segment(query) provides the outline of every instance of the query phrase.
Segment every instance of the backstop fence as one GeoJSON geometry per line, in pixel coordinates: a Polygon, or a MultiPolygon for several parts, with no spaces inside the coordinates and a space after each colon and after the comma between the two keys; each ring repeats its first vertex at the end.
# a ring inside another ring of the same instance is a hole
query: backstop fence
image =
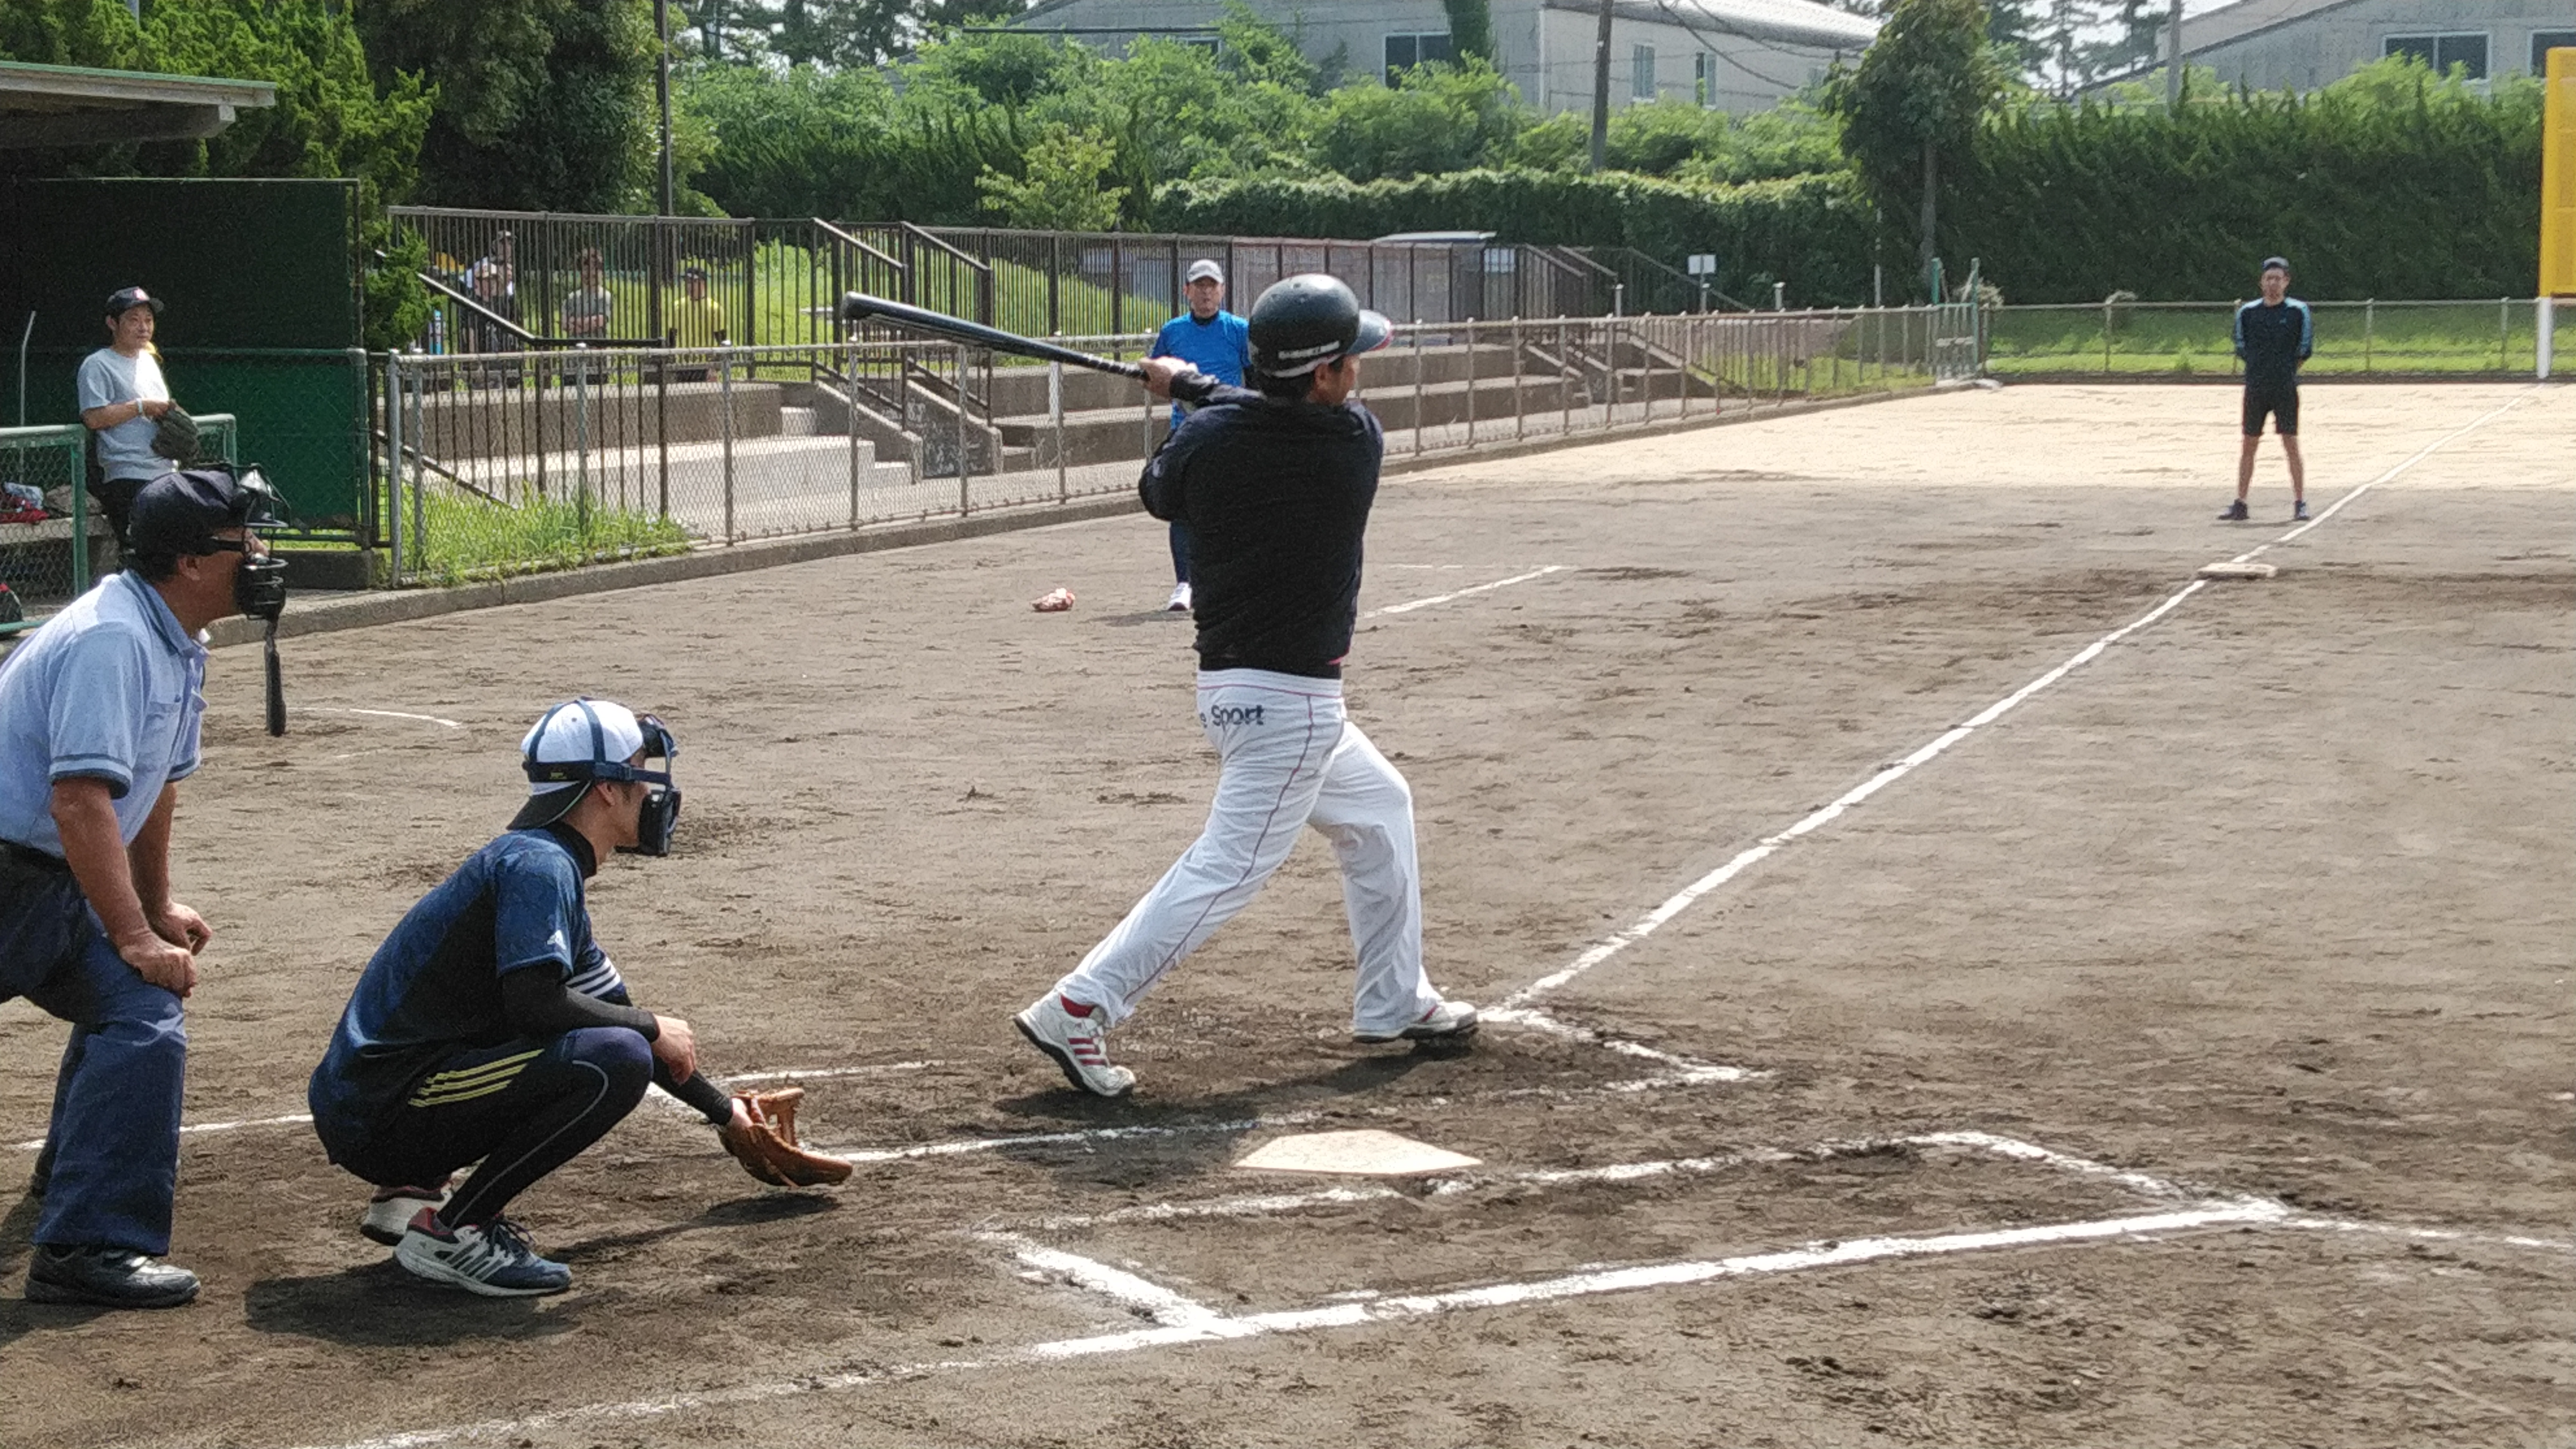
{"type": "MultiPolygon", "coordinates": [[[[852,340],[797,345],[696,348],[581,348],[470,356],[395,355],[376,407],[388,486],[378,508],[397,581],[433,582],[1004,508],[1054,504],[1133,488],[1140,463],[1168,430],[1171,413],[1124,377],[1002,357],[946,342],[852,340]]],[[[1462,456],[1533,440],[1596,435],[1781,408],[1801,401],[1913,389],[1975,373],[1978,331],[1973,305],[1820,312],[1412,323],[1363,365],[1362,397],[1386,427],[1391,456],[1462,456]]],[[[1069,338],[1069,344],[1114,359],[1141,356],[1151,335],[1132,333],[1069,338]]]]}
{"type": "Polygon", "coordinates": [[[1670,268],[1631,250],[1549,247],[1470,240],[1362,241],[1032,231],[785,219],[660,218],[393,207],[394,220],[425,239],[435,311],[420,345],[432,354],[614,345],[763,346],[842,341],[832,310],[843,292],[863,291],[1030,335],[1114,335],[1148,329],[1186,310],[1181,284],[1189,263],[1202,257],[1220,262],[1238,306],[1284,275],[1326,270],[1348,281],[1364,304],[1402,321],[1441,322],[1706,310],[1716,299],[1670,268]]]}
{"type": "MultiPolygon", "coordinates": [[[[118,565],[114,537],[86,492],[88,429],[77,425],[0,428],[0,587],[0,637],[19,631],[86,589],[97,573],[118,565]]],[[[240,429],[233,414],[198,415],[203,456],[229,463],[237,461],[240,429]]]]}

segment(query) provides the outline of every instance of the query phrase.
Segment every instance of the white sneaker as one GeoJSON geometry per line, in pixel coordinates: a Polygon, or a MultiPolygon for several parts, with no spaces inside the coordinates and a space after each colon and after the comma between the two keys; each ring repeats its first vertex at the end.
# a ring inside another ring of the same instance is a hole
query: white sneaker
{"type": "Polygon", "coordinates": [[[1480,1022],[1475,1008],[1466,1003],[1445,1000],[1436,1004],[1413,1023],[1392,1031],[1354,1030],[1354,1040],[1363,1043],[1375,1044],[1406,1040],[1462,1040],[1476,1034],[1480,1022]]]}
{"type": "Polygon", "coordinates": [[[414,1216],[396,1250],[395,1260],[402,1268],[424,1279],[450,1284],[484,1296],[538,1296],[566,1291],[572,1282],[568,1267],[536,1255],[524,1231],[507,1219],[497,1218],[486,1224],[447,1228],[431,1209],[414,1216]]]}
{"type": "Polygon", "coordinates": [[[1190,612],[1193,606],[1193,587],[1188,581],[1175,584],[1166,606],[1166,612],[1190,612]]]}
{"type": "Polygon", "coordinates": [[[1031,1043],[1052,1057],[1075,1087],[1103,1097],[1119,1097],[1130,1091],[1136,1082],[1133,1071],[1108,1063],[1103,1042],[1105,1011],[1095,1006],[1087,1017],[1071,1012],[1060,995],[1052,991],[1013,1018],[1016,1026],[1031,1043]]]}
{"type": "Polygon", "coordinates": [[[422,1209],[434,1209],[444,1205],[448,1196],[447,1186],[442,1183],[434,1187],[412,1185],[383,1187],[373,1196],[362,1218],[359,1230],[369,1240],[388,1246],[399,1245],[410,1222],[422,1209]]]}

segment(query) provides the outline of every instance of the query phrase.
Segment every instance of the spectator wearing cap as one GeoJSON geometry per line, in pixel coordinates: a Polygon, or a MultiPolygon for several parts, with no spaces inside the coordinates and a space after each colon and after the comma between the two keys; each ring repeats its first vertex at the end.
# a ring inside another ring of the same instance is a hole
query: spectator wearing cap
{"type": "Polygon", "coordinates": [[[172,407],[172,397],[152,344],[163,302],[137,285],[116,290],[107,300],[105,316],[112,343],[83,359],[76,376],[81,419],[91,433],[95,462],[89,490],[104,509],[121,546],[126,543],[134,500],[143,486],[169,469],[170,464],[151,450],[158,419],[172,407]]]}
{"type": "MultiPolygon", "coordinates": [[[[681,349],[710,349],[728,343],[728,319],[723,305],[709,296],[707,271],[693,266],[683,271],[684,296],[672,304],[666,336],[667,345],[681,349]]],[[[695,366],[677,368],[672,374],[674,381],[706,381],[710,372],[700,358],[695,366]]]]}
{"type": "Polygon", "coordinates": [[[42,1200],[26,1292],[29,1300],[123,1308],[176,1307],[197,1295],[196,1275],[168,1263],[187,1041],[183,1003],[198,981],[197,957],[214,934],[201,915],[171,897],[170,849],[178,785],[198,768],[206,626],[237,611],[251,562],[266,553],[254,530],[271,521],[264,490],[211,470],[163,474],[134,497],[127,569],[109,575],[31,634],[0,665],[0,1000],[21,997],[73,1026],[30,1190],[42,1200]]]}
{"type": "MultiPolygon", "coordinates": [[[[1192,365],[1199,372],[1229,386],[1243,387],[1250,354],[1246,320],[1223,309],[1226,287],[1223,270],[1215,260],[1203,258],[1192,262],[1185,273],[1184,292],[1189,311],[1163,325],[1148,356],[1177,358],[1192,365]]],[[[1191,539],[1187,524],[1176,519],[1168,527],[1176,583],[1165,607],[1171,612],[1188,612],[1192,606],[1191,539]]],[[[1170,417],[1176,430],[1186,409],[1175,401],[1170,417]]]]}

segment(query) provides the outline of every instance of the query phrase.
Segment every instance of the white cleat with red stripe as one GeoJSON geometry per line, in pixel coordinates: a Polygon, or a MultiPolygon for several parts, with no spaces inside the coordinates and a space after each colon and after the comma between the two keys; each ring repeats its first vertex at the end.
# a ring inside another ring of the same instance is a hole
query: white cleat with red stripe
{"type": "Polygon", "coordinates": [[[1053,1058],[1074,1087],[1106,1098],[1128,1094],[1135,1084],[1134,1072],[1108,1063],[1104,1047],[1105,1012],[1095,1006],[1078,1015],[1061,995],[1052,991],[1014,1017],[1015,1025],[1030,1042],[1053,1058]]]}

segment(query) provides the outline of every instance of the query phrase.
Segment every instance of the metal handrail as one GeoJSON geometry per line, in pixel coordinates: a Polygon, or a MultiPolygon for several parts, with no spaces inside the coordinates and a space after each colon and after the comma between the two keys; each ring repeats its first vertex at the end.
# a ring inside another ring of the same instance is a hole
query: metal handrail
{"type": "Polygon", "coordinates": [[[492,310],[470,295],[455,288],[430,273],[420,271],[416,276],[430,289],[462,305],[522,341],[532,343],[538,342],[537,336],[515,321],[492,310]]]}
{"type": "Polygon", "coordinates": [[[906,273],[910,270],[904,261],[876,248],[829,221],[819,218],[811,218],[812,224],[833,239],[858,250],[892,268],[899,273],[906,273]]]}

